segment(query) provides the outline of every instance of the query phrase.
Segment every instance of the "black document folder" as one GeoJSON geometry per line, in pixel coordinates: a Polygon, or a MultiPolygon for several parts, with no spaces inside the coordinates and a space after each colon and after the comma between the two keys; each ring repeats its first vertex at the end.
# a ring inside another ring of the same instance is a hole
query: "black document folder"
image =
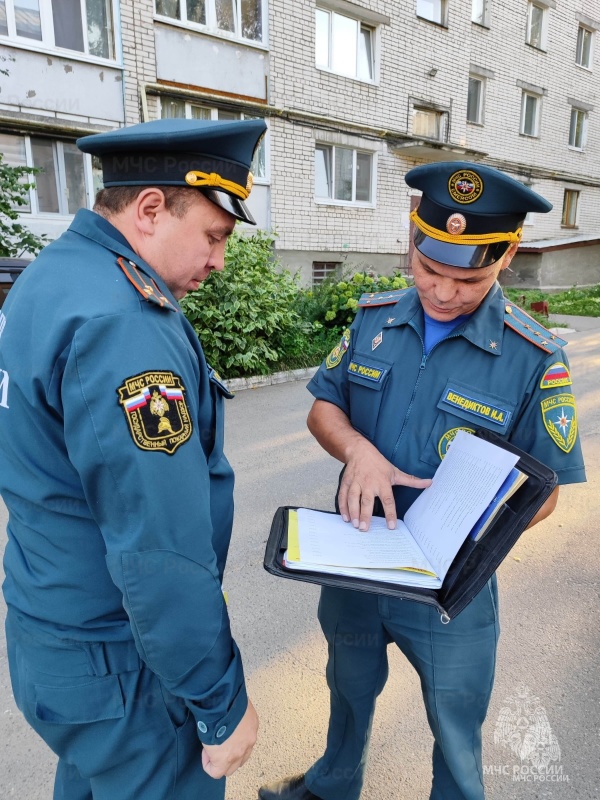
{"type": "Polygon", "coordinates": [[[526,481],[504,505],[483,538],[478,541],[467,538],[452,563],[440,588],[436,590],[353,577],[287,568],[283,559],[287,546],[288,512],[297,508],[291,506],[279,507],[273,519],[264,557],[264,568],[273,575],[322,585],[388,595],[404,599],[409,599],[434,605],[448,621],[458,615],[479,592],[504,559],[557,484],[556,472],[488,430],[478,430],[475,435],[519,456],[516,467],[529,477],[526,481]]]}

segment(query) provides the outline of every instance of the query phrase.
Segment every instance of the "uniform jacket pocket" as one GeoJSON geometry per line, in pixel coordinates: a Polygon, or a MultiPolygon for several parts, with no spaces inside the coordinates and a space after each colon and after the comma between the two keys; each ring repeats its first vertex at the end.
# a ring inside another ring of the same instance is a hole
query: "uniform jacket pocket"
{"type": "Polygon", "coordinates": [[[39,720],[50,723],[69,724],[91,723],[103,720],[123,718],[124,714],[124,704],[119,680],[117,674],[103,677],[97,677],[80,684],[61,686],[34,684],[35,715],[39,720]]]}
{"type": "Polygon", "coordinates": [[[372,357],[373,356],[355,352],[352,358],[348,361],[347,372],[349,383],[350,411],[350,419],[353,427],[372,441],[374,437],[380,410],[384,394],[383,390],[389,378],[392,364],[372,357]]]}

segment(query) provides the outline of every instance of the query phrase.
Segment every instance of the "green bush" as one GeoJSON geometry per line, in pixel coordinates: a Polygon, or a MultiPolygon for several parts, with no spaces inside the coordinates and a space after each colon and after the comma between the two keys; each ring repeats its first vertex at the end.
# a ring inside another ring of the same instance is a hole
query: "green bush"
{"type": "Polygon", "coordinates": [[[307,321],[339,334],[353,321],[360,297],[365,293],[391,291],[407,287],[407,282],[398,272],[389,277],[377,275],[370,270],[347,275],[341,280],[330,279],[304,292],[299,304],[299,312],[307,321]]]}
{"type": "Polygon", "coordinates": [[[317,323],[311,323],[303,322],[300,328],[284,337],[283,344],[283,351],[281,357],[275,366],[273,371],[290,370],[317,366],[339,341],[340,335],[336,330],[324,328],[317,323]]]}
{"type": "Polygon", "coordinates": [[[273,252],[274,235],[258,230],[251,237],[233,233],[227,246],[224,271],[212,274],[196,291],[188,294],[181,302],[184,313],[193,326],[202,344],[208,362],[226,378],[264,374],[318,365],[338,341],[340,334],[353,320],[362,293],[406,288],[406,281],[399,275],[381,277],[369,272],[358,272],[340,281],[330,280],[310,290],[300,288],[295,277],[282,269],[273,252]]]}
{"type": "Polygon", "coordinates": [[[281,271],[273,254],[274,235],[259,230],[249,237],[235,232],[229,240],[225,256],[225,270],[211,275],[196,291],[187,295],[181,302],[184,313],[193,326],[201,342],[208,362],[226,378],[269,373],[276,369],[286,351],[296,346],[295,338],[308,335],[311,326],[303,322],[295,309],[298,287],[296,281],[288,271],[281,271]]]}

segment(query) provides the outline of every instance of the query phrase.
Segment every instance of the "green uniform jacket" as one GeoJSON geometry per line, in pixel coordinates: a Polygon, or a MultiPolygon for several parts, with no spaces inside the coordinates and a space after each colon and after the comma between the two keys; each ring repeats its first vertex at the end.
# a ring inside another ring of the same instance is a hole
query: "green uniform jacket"
{"type": "Polygon", "coordinates": [[[234,729],[248,707],[241,658],[231,634],[221,585],[233,519],[233,473],[223,453],[223,397],[230,395],[205,360],[196,335],[158,275],[133,252],[121,234],[99,214],[80,210],[68,231],[46,248],[21,277],[9,296],[0,319],[0,489],[9,511],[4,590],[6,602],[32,632],[67,640],[107,642],[133,639],[142,660],[158,675],[167,689],[190,705],[204,744],[221,743],[234,729]]]}
{"type": "MultiPolygon", "coordinates": [[[[496,283],[473,315],[425,354],[423,310],[415,289],[364,297],[353,325],[307,387],[316,398],[336,404],[350,419],[353,427],[374,443],[378,450],[401,470],[422,477],[432,477],[457,429],[487,428],[526,451],[556,471],[561,484],[586,481],[577,428],[577,418],[567,358],[556,339],[506,299],[496,283]]],[[[394,487],[398,513],[402,517],[419,492],[406,487],[394,487]]]]}

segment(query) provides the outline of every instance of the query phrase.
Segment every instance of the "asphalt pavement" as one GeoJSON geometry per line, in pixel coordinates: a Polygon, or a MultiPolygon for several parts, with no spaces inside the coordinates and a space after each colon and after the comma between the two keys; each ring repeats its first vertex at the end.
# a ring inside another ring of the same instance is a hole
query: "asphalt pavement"
{"type": "MultiPolygon", "coordinates": [[[[600,552],[597,541],[600,515],[600,319],[598,327],[566,334],[577,396],[588,483],[563,487],[557,511],[534,529],[524,534],[499,569],[502,626],[495,689],[484,732],[484,769],[488,800],[598,798],[598,756],[600,741],[600,686],[598,681],[600,552]],[[549,751],[542,738],[552,743],[553,760],[541,772],[516,744],[528,733],[537,735],[540,758],[549,751]]],[[[236,519],[226,578],[234,634],[243,653],[249,691],[261,719],[260,737],[251,761],[228,781],[227,800],[254,800],[260,783],[304,770],[323,752],[327,725],[328,694],[324,676],[326,651],[316,618],[318,590],[311,585],[272,577],[263,570],[262,558],[272,516],[278,505],[295,504],[331,509],[339,466],[313,442],[304,424],[311,400],[303,381],[240,391],[228,405],[227,451],[236,471],[236,519]]],[[[394,648],[390,648],[390,679],[378,703],[363,800],[427,800],[429,793],[431,740],[414,671],[394,648]]],[[[0,647],[0,799],[42,800],[51,798],[55,757],[24,723],[11,696],[3,640],[0,647]]],[[[5,530],[5,510],[0,507],[0,529],[5,530]]]]}

